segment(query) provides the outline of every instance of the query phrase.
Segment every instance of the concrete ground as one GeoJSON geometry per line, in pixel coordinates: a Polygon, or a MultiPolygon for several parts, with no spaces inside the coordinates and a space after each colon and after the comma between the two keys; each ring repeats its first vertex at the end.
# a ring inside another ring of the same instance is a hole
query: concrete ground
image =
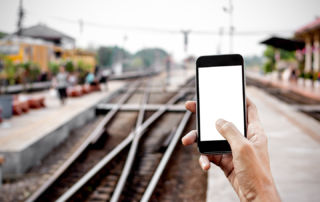
{"type": "Polygon", "coordinates": [[[280,80],[273,74],[266,75],[262,75],[257,72],[251,71],[246,71],[246,76],[250,78],[256,79],[264,83],[267,83],[279,88],[292,91],[296,93],[312,99],[320,101],[320,82],[318,81],[314,83],[313,87],[310,82],[311,81],[305,82],[299,78],[297,82],[291,82],[287,80],[280,80]]]}
{"type": "Polygon", "coordinates": [[[50,95],[49,91],[45,91],[40,93],[36,93],[35,95],[40,95],[45,97],[46,108],[31,110],[27,113],[19,116],[14,116],[0,125],[0,151],[5,151],[18,150],[31,144],[35,141],[41,136],[47,134],[47,132],[59,126],[79,113],[84,110],[98,102],[100,100],[104,98],[112,92],[124,85],[124,82],[114,81],[109,82],[109,91],[104,91],[91,93],[78,98],[68,98],[65,105],[61,105],[58,98],[55,96],[50,95]]]}
{"type": "MultiPolygon", "coordinates": [[[[259,114],[269,141],[269,151],[272,171],[278,190],[283,201],[305,201],[312,202],[320,201],[320,171],[319,167],[320,163],[320,123],[300,112],[298,112],[293,108],[260,90],[254,87],[247,87],[247,94],[257,106],[259,114]]],[[[214,165],[208,172],[208,183],[207,202],[216,201],[224,202],[233,201],[238,201],[238,198],[221,170],[214,165]]]]}
{"type": "Polygon", "coordinates": [[[106,91],[94,92],[78,98],[68,98],[65,105],[61,105],[57,97],[50,95],[49,91],[43,91],[34,95],[43,95],[46,99],[46,108],[32,110],[27,113],[20,116],[15,116],[0,125],[0,154],[4,156],[6,162],[2,165],[4,178],[18,177],[30,168],[35,165],[49,152],[56,146],[60,144],[68,135],[69,131],[80,126],[87,121],[91,120],[94,116],[95,112],[94,106],[125,85],[125,81],[110,81],[108,87],[110,88],[106,91]]]}

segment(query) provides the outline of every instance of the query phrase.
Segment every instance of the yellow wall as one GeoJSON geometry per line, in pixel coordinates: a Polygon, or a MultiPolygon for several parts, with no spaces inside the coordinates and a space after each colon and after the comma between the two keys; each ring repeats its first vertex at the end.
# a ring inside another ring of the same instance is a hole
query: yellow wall
{"type": "Polygon", "coordinates": [[[19,43],[19,50],[18,54],[13,54],[6,56],[11,60],[16,63],[21,63],[30,61],[39,65],[40,69],[46,71],[48,70],[48,65],[50,57],[49,53],[51,48],[51,47],[44,45],[37,45],[21,43],[20,45],[19,43]],[[28,48],[30,51],[29,53],[27,50],[28,48]]]}
{"type": "Polygon", "coordinates": [[[75,65],[77,66],[79,62],[82,62],[87,65],[90,65],[91,68],[90,71],[93,72],[96,64],[96,61],[95,54],[92,54],[94,53],[78,50],[64,51],[63,59],[67,60],[71,60],[74,64],[75,65]]]}
{"type": "MultiPolygon", "coordinates": [[[[7,55],[7,57],[15,63],[21,63],[30,61],[39,65],[40,69],[44,71],[48,71],[48,65],[50,61],[61,62],[64,60],[70,60],[77,66],[80,61],[86,65],[90,65],[91,68],[90,71],[94,71],[94,68],[96,64],[95,54],[87,51],[79,50],[63,50],[61,47],[44,45],[32,44],[21,43],[17,46],[19,46],[19,52],[16,54],[7,55]],[[55,52],[53,51],[59,51],[62,53],[61,58],[56,58],[50,54],[55,52]]],[[[2,45],[13,45],[12,43],[8,42],[2,45]]]]}

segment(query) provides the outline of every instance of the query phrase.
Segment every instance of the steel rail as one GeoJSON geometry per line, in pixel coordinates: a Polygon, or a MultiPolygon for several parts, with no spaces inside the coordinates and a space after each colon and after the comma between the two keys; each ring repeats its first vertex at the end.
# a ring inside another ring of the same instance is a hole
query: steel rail
{"type": "Polygon", "coordinates": [[[187,111],[184,116],[178,127],[176,132],[170,143],[155,172],[149,184],[142,197],[141,202],[148,202],[165,168],[174,150],[176,145],[179,140],[182,133],[190,118],[192,113],[189,111],[187,111]]]}
{"type": "MultiPolygon", "coordinates": [[[[132,143],[130,147],[129,153],[120,177],[117,184],[110,201],[113,202],[117,202],[119,199],[124,187],[132,167],[138,147],[141,136],[135,132],[134,137],[132,143]]],[[[145,106],[147,103],[149,95],[149,91],[145,91],[144,96],[144,98],[141,104],[141,109],[140,109],[137,121],[136,128],[137,128],[142,125],[144,117],[145,111],[145,106]]]]}
{"type": "Polygon", "coordinates": [[[99,162],[92,168],[76,183],[66,192],[61,196],[57,199],[57,202],[63,202],[67,200],[71,197],[86,183],[98,172],[116,156],[129,144],[133,141],[135,135],[139,135],[145,132],[148,127],[156,120],[166,111],[168,107],[166,106],[174,104],[177,101],[182,97],[184,96],[185,92],[186,91],[182,91],[176,95],[169,100],[166,105],[163,106],[150,117],[140,126],[134,131],[129,134],[127,138],[126,138],[109,153],[99,162]]]}
{"type": "MultiPolygon", "coordinates": [[[[45,192],[50,185],[52,185],[57,178],[77,159],[88,146],[90,144],[93,142],[92,140],[97,137],[97,130],[96,130],[92,132],[91,133],[73,154],[58,168],[56,172],[54,172],[52,176],[35,192],[25,201],[28,202],[32,202],[36,200],[41,194],[45,192]]],[[[128,92],[119,100],[118,105],[121,105],[124,101],[128,99],[128,98],[134,91],[138,86],[138,84],[137,84],[132,88],[130,88],[128,92]]],[[[105,116],[109,119],[104,118],[103,124],[106,124],[110,121],[110,114],[105,116]]],[[[119,110],[119,108],[113,107],[114,111],[115,111],[115,109],[119,110]]],[[[101,125],[103,125],[102,124],[98,124],[101,125]]],[[[102,129],[98,130],[101,131],[101,130],[102,129]]],[[[115,114],[114,112],[113,115],[115,114]]]]}
{"type": "MultiPolygon", "coordinates": [[[[141,106],[137,104],[124,104],[120,106],[119,110],[124,111],[139,111],[141,108],[141,106]]],[[[184,105],[180,104],[178,105],[169,105],[167,111],[180,112],[185,112],[186,110],[184,105]]],[[[156,111],[165,105],[163,104],[147,104],[144,106],[146,111],[156,111]]],[[[96,108],[96,110],[108,110],[113,109],[113,107],[117,104],[99,104],[96,108]]]]}
{"type": "Polygon", "coordinates": [[[114,116],[119,110],[121,105],[124,104],[135,91],[136,89],[141,83],[139,82],[134,85],[134,87],[130,88],[128,92],[118,101],[116,105],[114,105],[112,109],[107,114],[99,123],[98,125],[95,129],[90,136],[92,138],[90,142],[94,144],[99,138],[102,135],[106,125],[114,116]]]}

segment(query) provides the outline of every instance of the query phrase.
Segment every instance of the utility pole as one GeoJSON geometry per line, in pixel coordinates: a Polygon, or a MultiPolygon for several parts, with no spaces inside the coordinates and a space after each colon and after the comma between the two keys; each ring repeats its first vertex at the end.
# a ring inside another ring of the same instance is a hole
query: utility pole
{"type": "Polygon", "coordinates": [[[83,32],[84,24],[83,19],[79,19],[78,23],[79,21],[79,31],[81,35],[83,32]]]}
{"type": "Polygon", "coordinates": [[[219,41],[217,47],[217,53],[218,55],[221,54],[222,39],[223,33],[224,32],[223,27],[220,27],[219,32],[219,41]]]}
{"type": "Polygon", "coordinates": [[[230,53],[234,52],[233,51],[233,34],[234,30],[233,21],[233,8],[234,10],[232,0],[229,0],[229,6],[228,8],[224,7],[223,8],[224,11],[229,14],[229,37],[230,53]]]}
{"type": "Polygon", "coordinates": [[[21,3],[23,3],[22,0],[20,0],[19,3],[18,17],[17,28],[17,35],[20,36],[21,34],[22,28],[22,24],[25,12],[24,14],[23,4],[21,3]]]}
{"type": "Polygon", "coordinates": [[[188,48],[188,37],[191,31],[189,30],[181,30],[182,35],[183,33],[184,41],[184,50],[185,54],[187,54],[188,48]]]}

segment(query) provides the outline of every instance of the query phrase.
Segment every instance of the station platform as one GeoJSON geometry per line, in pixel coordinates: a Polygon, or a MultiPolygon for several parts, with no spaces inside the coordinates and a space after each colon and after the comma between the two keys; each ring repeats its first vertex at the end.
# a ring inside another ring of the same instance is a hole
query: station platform
{"type": "Polygon", "coordinates": [[[320,101],[320,86],[318,86],[304,85],[298,81],[297,83],[287,81],[283,81],[273,78],[270,76],[264,76],[256,72],[248,71],[246,71],[246,76],[250,78],[258,80],[266,84],[270,84],[281,89],[288,90],[292,91],[303,96],[316,100],[320,101]]]}
{"type": "MultiPolygon", "coordinates": [[[[319,187],[320,185],[320,171],[318,167],[320,164],[320,123],[314,119],[298,111],[293,107],[288,105],[269,95],[260,89],[253,87],[247,87],[247,96],[252,99],[257,106],[259,114],[261,120],[268,138],[270,160],[272,172],[280,196],[283,201],[306,201],[313,202],[320,201],[319,187]]],[[[212,166],[208,173],[207,202],[216,201],[226,202],[239,200],[224,174],[218,167],[212,166]]]]}
{"type": "MultiPolygon", "coordinates": [[[[5,156],[5,162],[2,166],[2,169],[4,178],[15,178],[20,176],[33,166],[38,164],[52,149],[62,143],[68,136],[71,130],[79,127],[95,117],[95,108],[98,103],[104,102],[117,93],[123,87],[128,84],[126,80],[119,81],[113,80],[108,82],[108,91],[95,92],[78,98],[68,98],[65,105],[61,106],[58,98],[50,96],[49,91],[45,91],[35,95],[45,96],[46,108],[42,108],[38,110],[32,110],[28,113],[20,116],[15,116],[11,119],[6,121],[0,125],[0,155],[5,156]]],[[[167,78],[167,75],[164,71],[156,76],[161,78],[159,83],[151,82],[151,84],[161,87],[166,91],[174,91],[178,89],[179,85],[183,85],[187,79],[193,77],[195,73],[194,69],[176,69],[170,72],[171,77],[167,78]]]]}
{"type": "Polygon", "coordinates": [[[50,96],[49,91],[45,91],[35,94],[45,97],[46,108],[32,110],[27,113],[20,116],[15,116],[0,125],[0,154],[6,158],[2,168],[4,178],[13,178],[18,177],[25,172],[32,166],[37,164],[44,157],[55,147],[61,143],[66,138],[71,130],[80,126],[95,117],[95,105],[106,100],[113,95],[117,93],[120,89],[126,85],[126,81],[110,81],[108,84],[108,89],[106,92],[105,90],[88,94],[78,98],[68,98],[65,105],[61,105],[57,97],[50,96]]]}

